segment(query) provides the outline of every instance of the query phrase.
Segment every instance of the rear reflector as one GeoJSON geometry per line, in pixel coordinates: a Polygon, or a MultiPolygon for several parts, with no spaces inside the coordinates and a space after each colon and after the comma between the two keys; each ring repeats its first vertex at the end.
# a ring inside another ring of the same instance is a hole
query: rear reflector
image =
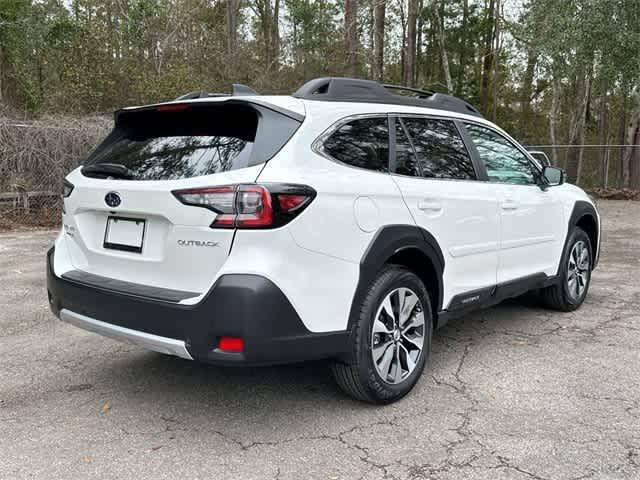
{"type": "Polygon", "coordinates": [[[197,188],[173,191],[174,196],[185,205],[201,207],[211,210],[217,214],[210,226],[212,228],[236,228],[247,229],[274,228],[284,225],[300,214],[315,197],[317,193],[312,188],[302,185],[276,184],[242,184],[236,185],[197,188]]]}
{"type": "Polygon", "coordinates": [[[242,352],[244,346],[243,339],[239,337],[220,337],[218,340],[218,349],[233,352],[242,352]]]}

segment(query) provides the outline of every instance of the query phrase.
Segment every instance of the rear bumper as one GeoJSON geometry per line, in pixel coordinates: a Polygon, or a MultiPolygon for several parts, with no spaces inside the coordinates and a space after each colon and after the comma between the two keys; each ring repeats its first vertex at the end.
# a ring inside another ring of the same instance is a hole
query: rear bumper
{"type": "Polygon", "coordinates": [[[53,256],[56,252],[52,248],[47,255],[47,284],[50,306],[54,314],[63,320],[85,329],[119,340],[128,341],[148,349],[218,365],[259,365],[287,363],[326,358],[344,358],[348,349],[348,332],[313,333],[307,330],[289,301],[276,285],[266,278],[256,275],[237,274],[221,276],[201,302],[195,305],[186,305],[107,289],[56,276],[53,269],[53,256]],[[220,336],[243,337],[244,349],[242,353],[222,351],[216,347],[220,336]]]}

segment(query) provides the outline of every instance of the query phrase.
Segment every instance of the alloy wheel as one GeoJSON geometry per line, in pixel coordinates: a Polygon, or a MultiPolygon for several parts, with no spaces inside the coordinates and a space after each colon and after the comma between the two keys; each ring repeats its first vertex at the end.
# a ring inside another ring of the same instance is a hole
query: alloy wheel
{"type": "Polygon", "coordinates": [[[375,316],[371,336],[371,349],[374,364],[379,375],[386,383],[399,384],[412,373],[419,361],[424,349],[425,322],[423,306],[415,292],[407,288],[396,288],[386,295],[379,307],[375,316]]]}
{"type": "Polygon", "coordinates": [[[570,296],[575,300],[579,299],[583,294],[588,285],[590,269],[590,260],[589,251],[584,241],[577,241],[574,245],[569,256],[567,274],[567,286],[570,296]]]}

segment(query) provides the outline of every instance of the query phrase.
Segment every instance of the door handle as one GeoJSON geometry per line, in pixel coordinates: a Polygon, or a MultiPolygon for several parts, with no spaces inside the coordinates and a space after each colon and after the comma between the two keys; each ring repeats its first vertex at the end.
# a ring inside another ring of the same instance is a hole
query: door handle
{"type": "Polygon", "coordinates": [[[440,212],[443,208],[442,203],[436,200],[426,199],[418,202],[418,209],[423,211],[440,212]]]}
{"type": "Polygon", "coordinates": [[[518,209],[518,205],[515,201],[511,200],[506,200],[502,202],[501,206],[503,210],[514,210],[518,209]]]}

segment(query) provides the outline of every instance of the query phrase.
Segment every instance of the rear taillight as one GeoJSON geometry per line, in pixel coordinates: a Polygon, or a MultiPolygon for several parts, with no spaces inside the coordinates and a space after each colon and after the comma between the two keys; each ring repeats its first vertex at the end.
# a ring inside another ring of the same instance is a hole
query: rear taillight
{"type": "Polygon", "coordinates": [[[302,185],[278,184],[241,184],[216,187],[207,187],[173,191],[174,196],[185,205],[201,207],[214,211],[217,215],[210,228],[241,228],[250,229],[279,227],[289,222],[304,210],[317,194],[312,188],[302,185]]]}
{"type": "Polygon", "coordinates": [[[64,198],[66,198],[70,196],[74,189],[74,185],[65,179],[64,181],[63,179],[62,196],[64,198]]]}

